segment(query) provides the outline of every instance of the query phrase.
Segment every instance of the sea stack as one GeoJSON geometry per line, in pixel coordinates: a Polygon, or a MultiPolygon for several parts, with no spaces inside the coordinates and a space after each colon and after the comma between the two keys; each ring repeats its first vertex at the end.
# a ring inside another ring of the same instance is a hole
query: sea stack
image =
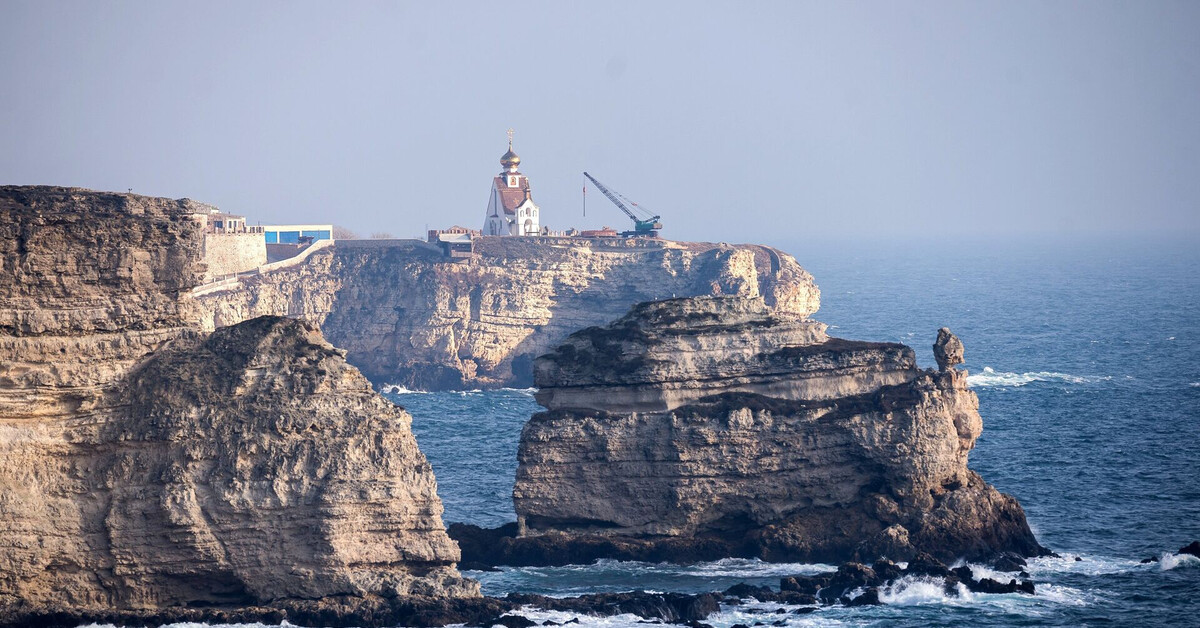
{"type": "Polygon", "coordinates": [[[698,297],[644,303],[610,325],[582,330],[534,363],[539,401],[548,410],[533,416],[522,432],[514,500],[524,536],[505,542],[511,562],[529,562],[535,553],[547,562],[562,562],[581,547],[611,557],[686,559],[751,556],[780,561],[907,560],[924,551],[942,560],[987,558],[1007,551],[1029,556],[1045,551],[1034,539],[1018,501],[995,490],[967,466],[967,457],[982,429],[976,395],[966,385],[966,372],[952,368],[961,361],[961,343],[944,328],[938,370],[921,370],[907,345],[830,339],[821,323],[770,309],[760,298],[698,297]]]}

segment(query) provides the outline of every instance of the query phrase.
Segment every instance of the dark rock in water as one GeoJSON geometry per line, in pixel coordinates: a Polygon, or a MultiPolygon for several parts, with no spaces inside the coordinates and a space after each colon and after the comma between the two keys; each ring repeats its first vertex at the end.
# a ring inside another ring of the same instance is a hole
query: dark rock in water
{"type": "Polygon", "coordinates": [[[886,581],[895,580],[903,575],[903,571],[894,563],[891,560],[883,559],[875,562],[871,567],[879,579],[886,581]]]}
{"type": "Polygon", "coordinates": [[[733,596],[741,599],[752,598],[763,600],[764,597],[774,597],[774,593],[770,587],[764,586],[756,586],[743,583],[738,583],[726,589],[723,593],[728,596],[733,596]]]}
{"type": "Polygon", "coordinates": [[[962,566],[950,570],[951,572],[959,581],[966,582],[972,582],[975,578],[972,570],[966,566],[962,566]]]}
{"type": "Polygon", "coordinates": [[[1196,557],[1200,557],[1200,541],[1194,541],[1189,544],[1179,549],[1178,554],[1188,554],[1196,557]]]}
{"type": "Polygon", "coordinates": [[[815,595],[819,589],[828,586],[829,581],[829,577],[825,576],[794,576],[782,578],[780,584],[781,592],[797,592],[802,594],[815,595]]]}
{"type": "Polygon", "coordinates": [[[447,530],[450,537],[458,542],[465,562],[472,565],[547,566],[559,566],[573,564],[589,564],[599,559],[615,559],[650,562],[668,562],[685,564],[731,557],[751,558],[756,556],[754,551],[715,537],[701,537],[666,539],[645,539],[596,535],[569,535],[553,532],[531,536],[519,536],[516,522],[488,530],[472,524],[452,523],[447,530]]]}
{"type": "Polygon", "coordinates": [[[1150,556],[1152,557],[1145,558],[1140,561],[1141,564],[1157,563],[1161,559],[1157,556],[1150,556]]]}
{"type": "Polygon", "coordinates": [[[819,609],[816,607],[806,607],[802,608],[799,608],[792,611],[792,614],[802,615],[805,614],[810,614],[815,612],[819,609]]]}
{"type": "Polygon", "coordinates": [[[770,601],[775,601],[786,604],[799,605],[814,604],[818,604],[817,598],[812,594],[808,594],[791,591],[778,593],[775,598],[770,601]]]}
{"type": "Polygon", "coordinates": [[[881,605],[882,603],[879,596],[879,590],[875,587],[870,587],[863,594],[850,600],[847,605],[853,607],[873,605],[881,605]]]}
{"type": "Polygon", "coordinates": [[[1081,557],[1077,556],[1074,558],[1075,562],[1082,562],[1083,559],[1081,557]]]}
{"type": "Polygon", "coordinates": [[[525,617],[517,615],[505,615],[485,621],[483,625],[488,626],[501,625],[507,628],[526,628],[537,625],[537,622],[531,620],[525,617]]]}
{"type": "Polygon", "coordinates": [[[883,583],[872,569],[859,563],[847,563],[840,566],[838,570],[830,579],[828,585],[820,590],[817,595],[818,599],[827,603],[839,600],[852,590],[856,589],[876,586],[883,583]]]}
{"type": "Polygon", "coordinates": [[[995,569],[999,571],[1012,572],[1020,571],[1027,563],[1024,557],[1012,552],[1004,552],[993,559],[990,564],[995,569]]]}
{"type": "Polygon", "coordinates": [[[984,578],[966,584],[969,590],[975,593],[1003,594],[1016,592],[1018,588],[1016,580],[1011,580],[1005,584],[990,578],[984,578]]]}
{"type": "Polygon", "coordinates": [[[904,571],[905,575],[919,575],[939,577],[945,577],[950,575],[950,571],[946,565],[929,554],[923,552],[916,555],[908,564],[904,571]]]}

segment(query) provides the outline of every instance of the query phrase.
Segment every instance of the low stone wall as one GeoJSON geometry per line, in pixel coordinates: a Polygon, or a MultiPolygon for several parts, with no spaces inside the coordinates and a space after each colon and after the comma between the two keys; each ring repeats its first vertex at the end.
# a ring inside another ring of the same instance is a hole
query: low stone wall
{"type": "Polygon", "coordinates": [[[224,276],[255,269],[267,263],[266,245],[262,233],[205,233],[204,238],[204,259],[208,266],[204,277],[207,282],[224,276]]]}

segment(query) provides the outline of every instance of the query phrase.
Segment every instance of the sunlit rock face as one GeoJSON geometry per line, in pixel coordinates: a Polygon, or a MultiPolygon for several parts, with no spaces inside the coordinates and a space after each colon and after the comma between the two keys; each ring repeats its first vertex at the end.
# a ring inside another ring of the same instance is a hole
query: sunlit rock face
{"type": "Polygon", "coordinates": [[[976,395],[967,388],[965,371],[918,369],[912,349],[900,344],[829,339],[822,324],[768,307],[761,298],[699,298],[643,303],[610,325],[582,330],[534,363],[539,402],[548,410],[533,416],[522,433],[514,501],[529,546],[544,538],[622,537],[643,544],[719,541],[727,553],[781,560],[839,560],[885,556],[901,561],[921,550],[943,558],[980,557],[1008,550],[1030,555],[1041,551],[1016,500],[995,491],[967,466],[967,456],[982,428],[976,395]]]}
{"type": "Polygon", "coordinates": [[[500,237],[476,238],[473,258],[446,259],[437,248],[413,241],[342,241],[297,265],[242,280],[236,287],[206,293],[198,297],[207,329],[223,326],[265,314],[299,317],[317,323],[331,342],[348,351],[347,359],[377,384],[392,383],[422,390],[532,385],[532,360],[580,329],[609,322],[625,313],[631,305],[648,300],[699,295],[734,295],[759,297],[774,310],[803,318],[819,308],[819,291],[809,274],[790,256],[765,246],[666,242],[661,240],[500,237]]]}
{"type": "Polygon", "coordinates": [[[192,202],[64,188],[0,187],[0,612],[15,605],[47,609],[155,608],[169,605],[261,603],[284,597],[314,598],[342,594],[477,594],[476,585],[453,570],[459,550],[444,532],[434,478],[409,429],[409,416],[373,392],[368,381],[308,323],[272,317],[254,319],[207,335],[200,327],[202,312],[189,295],[205,271],[192,202]]]}

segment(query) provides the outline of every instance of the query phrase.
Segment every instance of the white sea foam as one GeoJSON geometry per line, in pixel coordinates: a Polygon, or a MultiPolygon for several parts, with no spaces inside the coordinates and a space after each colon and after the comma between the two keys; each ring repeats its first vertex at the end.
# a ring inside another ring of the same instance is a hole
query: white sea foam
{"type": "Polygon", "coordinates": [[[1200,387],[1200,382],[1193,382],[1188,385],[1191,387],[1200,387]]]}
{"type": "Polygon", "coordinates": [[[970,600],[970,593],[962,585],[958,585],[958,597],[948,596],[944,589],[945,583],[943,579],[924,576],[905,576],[881,588],[879,592],[880,601],[887,605],[908,606],[930,604],[942,604],[954,602],[965,602],[970,600]]]}
{"type": "Polygon", "coordinates": [[[606,617],[601,617],[561,611],[550,611],[527,606],[518,610],[505,614],[522,616],[541,624],[549,619],[562,625],[571,620],[578,620],[571,626],[605,628],[620,628],[638,626],[644,626],[643,618],[630,614],[624,614],[606,617]]]}
{"type": "Polygon", "coordinates": [[[1158,564],[1160,569],[1164,571],[1170,570],[1181,567],[1195,567],[1200,565],[1200,558],[1189,554],[1174,554],[1167,552],[1162,554],[1158,564]]]}
{"type": "MultiPolygon", "coordinates": [[[[399,395],[420,394],[433,394],[433,391],[416,390],[397,384],[385,384],[380,387],[380,392],[399,395]]],[[[499,391],[516,393],[531,396],[537,392],[537,388],[532,387],[528,388],[504,388],[496,389],[499,391]]],[[[473,389],[461,391],[447,391],[451,394],[457,394],[461,396],[472,396],[490,392],[482,389],[473,389]]]]}
{"type": "Polygon", "coordinates": [[[508,392],[512,392],[522,394],[528,396],[532,396],[539,390],[535,387],[523,388],[508,388],[506,387],[498,389],[501,391],[508,392]]]}
{"type": "Polygon", "coordinates": [[[996,371],[991,367],[984,367],[983,372],[969,375],[967,379],[970,386],[975,387],[1020,387],[1036,382],[1048,382],[1078,384],[1092,383],[1111,380],[1110,376],[1080,376],[1062,373],[1042,371],[1021,373],[1003,372],[996,371]]]}
{"type": "Polygon", "coordinates": [[[380,387],[380,392],[390,394],[402,395],[409,394],[428,394],[428,391],[412,390],[397,384],[385,384],[380,387]]]}
{"type": "Polygon", "coordinates": [[[1069,554],[1064,554],[1059,557],[1042,557],[1030,559],[1026,569],[1037,581],[1039,575],[1061,573],[1074,573],[1092,576],[1120,573],[1147,568],[1137,560],[1069,554]]]}

